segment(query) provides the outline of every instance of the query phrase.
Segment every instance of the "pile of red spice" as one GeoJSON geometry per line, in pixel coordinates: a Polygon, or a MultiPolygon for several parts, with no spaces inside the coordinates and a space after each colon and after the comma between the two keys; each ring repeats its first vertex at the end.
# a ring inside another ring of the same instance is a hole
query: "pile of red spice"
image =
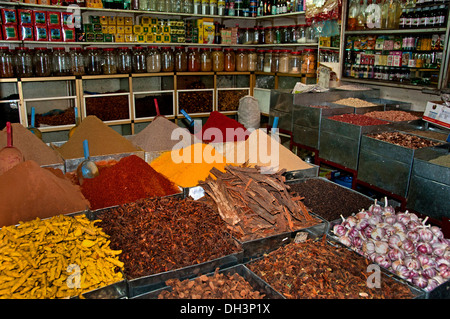
{"type": "Polygon", "coordinates": [[[147,163],[135,154],[122,159],[113,166],[99,166],[99,176],[91,179],[85,179],[81,187],[81,191],[85,197],[91,203],[91,209],[96,209],[118,205],[136,201],[136,200],[149,197],[160,197],[180,193],[180,189],[165,177],[156,171],[147,163]]]}
{"type": "Polygon", "coordinates": [[[212,111],[210,115],[206,122],[203,126],[201,132],[201,137],[198,132],[196,136],[204,142],[209,143],[213,142],[214,143],[228,142],[241,141],[245,141],[251,133],[246,130],[245,126],[237,121],[217,111],[212,111]],[[211,135],[211,132],[215,132],[210,128],[214,128],[218,129],[218,135],[211,135]]]}
{"type": "Polygon", "coordinates": [[[334,115],[336,116],[329,117],[329,119],[361,126],[367,126],[378,125],[389,124],[389,122],[381,120],[367,116],[360,114],[355,114],[349,113],[351,114],[334,115]]]}

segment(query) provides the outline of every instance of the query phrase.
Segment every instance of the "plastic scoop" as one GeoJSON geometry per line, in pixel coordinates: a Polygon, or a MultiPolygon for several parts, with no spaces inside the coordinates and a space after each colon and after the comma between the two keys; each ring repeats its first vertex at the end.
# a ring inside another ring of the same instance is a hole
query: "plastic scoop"
{"type": "Polygon", "coordinates": [[[91,160],[90,159],[88,143],[88,140],[84,140],[83,143],[83,147],[85,160],[78,165],[77,170],[77,174],[80,185],[82,185],[84,179],[88,179],[93,178],[99,175],[99,171],[97,165],[91,160]]]}
{"type": "Polygon", "coordinates": [[[80,120],[78,114],[78,110],[75,106],[74,110],[75,116],[75,126],[71,128],[68,134],[69,139],[72,136],[79,125],[80,124],[80,120]]]}
{"type": "Polygon", "coordinates": [[[0,175],[12,168],[25,160],[21,151],[13,146],[12,132],[11,123],[7,121],[6,125],[7,131],[7,146],[0,150],[0,175]]]}
{"type": "Polygon", "coordinates": [[[157,114],[155,118],[158,117],[162,116],[160,113],[160,112],[157,100],[158,99],[154,98],[154,102],[156,111],[156,115],[157,114]]]}
{"type": "Polygon", "coordinates": [[[31,109],[31,124],[28,128],[31,132],[39,138],[42,139],[42,135],[41,131],[37,128],[35,126],[35,109],[33,106],[31,109]]]}
{"type": "Polygon", "coordinates": [[[194,125],[194,121],[187,113],[184,109],[181,109],[180,111],[185,117],[188,122],[189,126],[189,127],[193,127],[194,125]]]}

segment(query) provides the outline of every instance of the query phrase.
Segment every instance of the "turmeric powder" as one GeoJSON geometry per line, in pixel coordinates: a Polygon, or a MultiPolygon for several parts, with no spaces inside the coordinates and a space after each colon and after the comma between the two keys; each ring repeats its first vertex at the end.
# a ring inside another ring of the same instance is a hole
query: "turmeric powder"
{"type": "Polygon", "coordinates": [[[207,178],[210,174],[210,170],[214,167],[225,173],[226,158],[223,155],[208,144],[201,143],[197,143],[187,147],[162,153],[162,154],[150,163],[151,167],[179,186],[184,187],[192,187],[197,186],[198,182],[207,178]]]}

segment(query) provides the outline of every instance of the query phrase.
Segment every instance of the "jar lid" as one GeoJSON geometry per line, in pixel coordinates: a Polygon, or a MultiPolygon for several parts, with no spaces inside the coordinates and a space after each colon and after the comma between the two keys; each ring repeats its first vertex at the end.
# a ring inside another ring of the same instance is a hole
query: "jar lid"
{"type": "Polygon", "coordinates": [[[265,27],[265,29],[272,29],[274,27],[271,26],[267,26],[269,27],[265,27]]]}
{"type": "Polygon", "coordinates": [[[9,47],[0,47],[0,50],[9,50],[9,47]]]}
{"type": "Polygon", "coordinates": [[[267,50],[262,49],[258,49],[257,52],[259,53],[263,53],[267,50]]]}
{"type": "Polygon", "coordinates": [[[77,51],[81,51],[82,49],[82,47],[71,47],[70,50],[77,51]]]}
{"type": "Polygon", "coordinates": [[[250,52],[254,52],[257,50],[255,48],[246,49],[250,52]]]}
{"type": "Polygon", "coordinates": [[[184,50],[184,47],[180,46],[176,46],[175,49],[182,50],[180,49],[184,50]]]}
{"type": "Polygon", "coordinates": [[[275,26],[272,28],[278,29],[282,26],[275,26]]]}
{"type": "Polygon", "coordinates": [[[237,51],[239,52],[243,52],[247,50],[243,48],[242,48],[238,48],[237,51]]]}
{"type": "Polygon", "coordinates": [[[127,47],[118,47],[118,49],[123,50],[129,50],[129,48],[127,47]]]}
{"type": "Polygon", "coordinates": [[[14,49],[19,50],[29,50],[29,48],[27,47],[17,47],[14,49]]]}
{"type": "Polygon", "coordinates": [[[114,51],[114,48],[104,48],[105,51],[114,51]]]}
{"type": "Polygon", "coordinates": [[[144,48],[144,47],[137,46],[133,46],[135,47],[131,47],[135,50],[145,49],[144,48]]]}
{"type": "Polygon", "coordinates": [[[223,49],[221,48],[216,47],[216,48],[211,49],[214,51],[220,51],[223,49]]]}
{"type": "Polygon", "coordinates": [[[287,53],[291,52],[291,50],[285,49],[284,50],[280,50],[282,51],[280,52],[287,53]]]}
{"type": "Polygon", "coordinates": [[[294,55],[299,55],[303,53],[300,51],[292,51],[291,54],[294,55]]]}
{"type": "Polygon", "coordinates": [[[66,49],[63,47],[56,47],[52,49],[54,50],[61,51],[66,49]]]}
{"type": "Polygon", "coordinates": [[[172,48],[169,47],[161,47],[161,49],[168,50],[172,48]]]}
{"type": "Polygon", "coordinates": [[[304,49],[304,51],[310,52],[314,52],[316,50],[314,49],[304,49]]]}
{"type": "Polygon", "coordinates": [[[267,50],[264,52],[269,53],[273,53],[274,50],[269,49],[271,50],[267,50]]]}
{"type": "Polygon", "coordinates": [[[224,48],[224,51],[233,51],[233,48],[224,48]]]}
{"type": "Polygon", "coordinates": [[[202,47],[201,50],[204,51],[210,50],[210,48],[204,47],[202,47]]]}
{"type": "Polygon", "coordinates": [[[44,47],[36,47],[35,50],[48,50],[48,48],[44,47]]]}
{"type": "Polygon", "coordinates": [[[88,47],[85,49],[90,50],[96,50],[99,48],[97,47],[88,47]]]}

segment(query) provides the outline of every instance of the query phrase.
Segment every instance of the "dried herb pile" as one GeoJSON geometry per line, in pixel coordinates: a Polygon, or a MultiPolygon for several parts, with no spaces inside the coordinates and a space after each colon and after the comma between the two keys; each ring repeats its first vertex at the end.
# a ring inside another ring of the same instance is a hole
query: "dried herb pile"
{"type": "Polygon", "coordinates": [[[104,210],[98,217],[102,221],[98,224],[110,237],[112,248],[123,250],[120,258],[124,265],[125,273],[128,279],[132,279],[201,263],[240,251],[236,243],[228,232],[225,224],[218,214],[206,204],[189,199],[167,198],[142,199],[136,202],[104,210]]]}
{"type": "Polygon", "coordinates": [[[284,232],[292,231],[312,226],[319,223],[317,219],[311,216],[300,198],[293,198],[289,195],[288,188],[284,182],[283,169],[275,174],[260,174],[258,168],[226,166],[225,173],[213,168],[210,173],[216,178],[209,177],[200,183],[206,193],[216,204],[220,215],[234,234],[239,240],[246,241],[265,237],[284,232]]]}
{"type": "Polygon", "coordinates": [[[275,289],[288,298],[297,299],[391,299],[400,299],[413,298],[414,296],[406,286],[383,274],[380,280],[381,288],[368,288],[367,279],[373,272],[367,272],[367,268],[370,262],[363,257],[343,247],[335,247],[322,240],[314,242],[310,239],[300,243],[290,243],[270,253],[260,260],[247,264],[248,268],[254,272],[275,289]]]}
{"type": "Polygon", "coordinates": [[[349,216],[354,213],[358,213],[362,208],[367,209],[373,202],[372,200],[356,192],[347,189],[333,183],[318,179],[311,179],[295,184],[290,184],[290,192],[293,197],[300,196],[304,197],[303,203],[314,213],[329,221],[338,219],[341,215],[345,217],[349,216]]]}
{"type": "Polygon", "coordinates": [[[167,285],[172,287],[172,291],[164,290],[158,295],[158,299],[261,299],[265,296],[258,291],[257,291],[241,276],[237,273],[232,274],[227,274],[219,273],[217,268],[213,276],[202,275],[192,280],[187,279],[182,281],[178,279],[171,279],[166,281],[167,285]]]}

